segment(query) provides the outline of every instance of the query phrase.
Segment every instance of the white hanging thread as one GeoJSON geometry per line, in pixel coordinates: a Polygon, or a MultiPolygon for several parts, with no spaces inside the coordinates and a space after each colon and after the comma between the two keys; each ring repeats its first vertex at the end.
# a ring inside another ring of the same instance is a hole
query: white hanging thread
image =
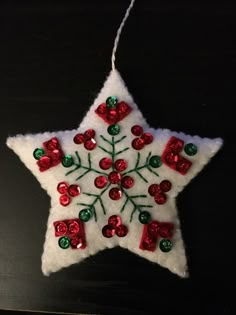
{"type": "Polygon", "coordinates": [[[120,38],[121,34],[122,31],[127,19],[128,19],[130,12],[135,2],[135,0],[131,0],[130,4],[126,11],[125,15],[117,31],[116,37],[114,42],[114,46],[113,47],[111,60],[112,66],[112,70],[114,70],[116,69],[115,64],[115,57],[120,38]]]}

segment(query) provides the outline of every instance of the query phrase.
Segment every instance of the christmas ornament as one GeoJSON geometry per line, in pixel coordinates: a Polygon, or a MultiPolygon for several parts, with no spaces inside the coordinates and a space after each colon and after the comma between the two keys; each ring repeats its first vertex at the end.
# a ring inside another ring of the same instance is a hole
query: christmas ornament
{"type": "Polygon", "coordinates": [[[153,262],[157,263],[182,277],[188,276],[185,251],[176,206],[176,196],[217,152],[222,144],[221,138],[211,139],[174,132],[167,129],[156,129],[150,128],[139,110],[115,66],[115,55],[121,31],[134,3],[132,0],[118,31],[112,55],[112,69],[101,91],[81,123],[78,129],[55,132],[48,132],[37,134],[19,135],[7,138],[7,144],[21,159],[38,180],[51,197],[51,204],[42,259],[42,271],[46,275],[78,262],[106,248],[120,246],[153,262]]]}

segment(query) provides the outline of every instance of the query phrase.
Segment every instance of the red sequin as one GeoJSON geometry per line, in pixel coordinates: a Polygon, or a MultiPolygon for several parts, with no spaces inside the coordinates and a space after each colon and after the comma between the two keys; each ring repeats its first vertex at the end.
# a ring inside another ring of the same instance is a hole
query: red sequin
{"type": "Polygon", "coordinates": [[[122,196],[122,191],[118,188],[113,188],[111,189],[110,189],[109,193],[109,197],[113,200],[119,200],[122,196]]]}
{"type": "Polygon", "coordinates": [[[84,223],[79,219],[75,218],[75,219],[61,221],[57,221],[53,223],[55,231],[55,236],[57,237],[62,236],[66,236],[70,238],[70,244],[72,249],[82,249],[86,248],[86,241],[84,227],[84,223]]]}
{"type": "Polygon", "coordinates": [[[153,184],[149,186],[148,191],[151,196],[155,196],[154,195],[161,192],[160,186],[157,184],[153,184]]]}
{"type": "Polygon", "coordinates": [[[110,158],[106,157],[102,159],[101,159],[99,163],[100,168],[104,170],[105,170],[109,169],[112,165],[112,160],[110,158]]]}
{"type": "Polygon", "coordinates": [[[54,151],[53,149],[49,155],[50,157],[53,161],[53,162],[56,161],[56,162],[60,160],[61,162],[62,156],[61,151],[57,149],[54,149],[54,151]]]}
{"type": "Polygon", "coordinates": [[[141,136],[143,133],[143,128],[139,125],[134,125],[131,129],[132,134],[136,136],[141,136]]]}
{"type": "Polygon", "coordinates": [[[60,182],[57,186],[57,191],[61,194],[65,194],[68,190],[69,185],[65,182],[60,182]]]}
{"type": "Polygon", "coordinates": [[[154,195],[154,199],[157,204],[164,204],[166,202],[167,198],[168,197],[164,194],[166,193],[161,193],[163,192],[159,193],[158,193],[154,195]]]}
{"type": "Polygon", "coordinates": [[[121,179],[121,174],[115,171],[112,171],[108,176],[108,181],[109,179],[110,183],[115,184],[119,183],[121,179]]]}
{"type": "Polygon", "coordinates": [[[109,225],[114,228],[120,225],[121,223],[121,219],[120,217],[116,215],[113,215],[109,217],[108,221],[108,225],[109,225]]]}
{"type": "Polygon", "coordinates": [[[70,185],[68,189],[68,192],[70,196],[74,197],[79,195],[80,193],[80,187],[78,185],[74,184],[72,185],[70,185]]]}
{"type": "Polygon", "coordinates": [[[107,105],[104,103],[100,105],[99,105],[97,109],[96,108],[96,113],[99,115],[103,115],[107,113],[108,109],[107,105]]]}
{"type": "Polygon", "coordinates": [[[155,236],[155,238],[158,233],[160,228],[160,226],[159,222],[155,221],[151,221],[148,225],[147,232],[148,230],[148,232],[151,236],[155,236]]]}
{"type": "Polygon", "coordinates": [[[60,146],[57,138],[55,137],[43,143],[43,145],[45,149],[45,150],[50,151],[52,151],[56,149],[60,149],[60,146]]]}
{"type": "Polygon", "coordinates": [[[144,145],[145,145],[144,140],[141,138],[136,138],[135,139],[134,138],[132,142],[132,146],[135,150],[139,150],[143,149],[144,145]]]}
{"type": "Polygon", "coordinates": [[[96,147],[96,143],[95,139],[91,138],[93,139],[86,140],[84,143],[84,147],[88,150],[92,150],[96,147]]]}
{"type": "Polygon", "coordinates": [[[123,159],[119,159],[115,161],[115,165],[114,165],[116,169],[118,172],[122,172],[127,168],[127,164],[126,160],[123,159]]]}
{"type": "Polygon", "coordinates": [[[70,202],[70,197],[68,195],[64,194],[60,196],[59,200],[61,205],[63,206],[67,206],[70,202]]]}
{"type": "Polygon", "coordinates": [[[162,182],[161,180],[160,187],[161,191],[163,192],[167,192],[171,190],[172,185],[170,181],[168,180],[163,180],[162,182]]]}
{"type": "Polygon", "coordinates": [[[172,169],[175,170],[183,175],[185,175],[188,171],[192,164],[192,162],[181,156],[180,153],[182,150],[184,145],[184,141],[175,137],[171,137],[167,144],[165,149],[162,155],[162,159],[163,163],[164,163],[172,169]]]}
{"type": "Polygon", "coordinates": [[[134,183],[134,181],[132,177],[128,176],[124,176],[122,179],[121,184],[124,188],[128,189],[133,187],[134,183]]]}
{"type": "Polygon", "coordinates": [[[95,134],[95,130],[91,129],[89,129],[85,131],[84,134],[85,139],[88,140],[92,138],[94,138],[96,133],[95,134]]]}
{"type": "Polygon", "coordinates": [[[117,226],[115,230],[117,236],[120,237],[124,237],[128,234],[128,230],[127,226],[120,224],[122,225],[117,226]]]}
{"type": "Polygon", "coordinates": [[[153,135],[151,133],[145,132],[147,133],[142,133],[144,134],[140,137],[144,140],[145,145],[147,145],[153,142],[153,135]]]}
{"type": "Polygon", "coordinates": [[[107,184],[107,178],[104,176],[99,176],[95,178],[94,183],[96,187],[100,189],[104,188],[107,184]]]}
{"type": "Polygon", "coordinates": [[[115,229],[108,225],[105,225],[102,230],[102,233],[104,237],[108,238],[112,237],[115,233],[115,229]]]}
{"type": "Polygon", "coordinates": [[[109,124],[114,124],[118,121],[119,117],[117,111],[114,109],[109,109],[108,114],[107,112],[106,118],[109,124]]]}
{"type": "Polygon", "coordinates": [[[109,125],[118,123],[120,121],[126,117],[131,111],[131,110],[130,106],[127,103],[123,102],[119,102],[116,107],[112,108],[110,108],[104,103],[100,105],[99,105],[95,111],[98,116],[102,118],[105,122],[109,124],[109,125]]]}
{"type": "Polygon", "coordinates": [[[50,157],[46,156],[43,156],[36,162],[39,167],[39,170],[42,172],[48,170],[52,165],[52,161],[50,157]]]}
{"type": "Polygon", "coordinates": [[[117,108],[117,110],[120,116],[123,117],[123,116],[128,114],[130,112],[130,108],[127,103],[126,104],[123,100],[122,102],[118,103],[117,108]]]}
{"type": "Polygon", "coordinates": [[[140,248],[146,250],[151,251],[155,251],[156,247],[157,240],[155,240],[157,239],[150,236],[146,236],[142,241],[141,245],[140,243],[140,248]]]}
{"type": "Polygon", "coordinates": [[[85,138],[84,134],[80,133],[79,133],[75,135],[73,139],[73,140],[75,144],[80,144],[84,143],[85,139],[85,138]]]}
{"type": "Polygon", "coordinates": [[[160,223],[159,235],[163,238],[165,238],[170,239],[173,235],[173,230],[174,226],[173,223],[168,223],[168,222],[166,223],[160,223]]]}

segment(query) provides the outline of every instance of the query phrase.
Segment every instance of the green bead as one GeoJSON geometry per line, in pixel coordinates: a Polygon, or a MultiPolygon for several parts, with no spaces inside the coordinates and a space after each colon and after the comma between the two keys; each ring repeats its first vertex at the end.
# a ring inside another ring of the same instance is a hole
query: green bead
{"type": "Polygon", "coordinates": [[[74,164],[73,157],[70,155],[65,155],[62,160],[62,165],[65,167],[69,167],[73,165],[74,164]]]}
{"type": "Polygon", "coordinates": [[[79,217],[81,221],[85,222],[89,221],[92,216],[92,211],[89,209],[84,209],[79,212],[79,217]]]}
{"type": "Polygon", "coordinates": [[[161,251],[165,252],[169,252],[172,248],[173,244],[170,240],[166,239],[162,239],[159,245],[159,246],[161,250],[161,251]]]}
{"type": "Polygon", "coordinates": [[[106,99],[106,104],[109,108],[113,108],[116,107],[116,106],[118,102],[118,100],[116,96],[111,96],[106,99]]]}
{"type": "Polygon", "coordinates": [[[140,211],[139,218],[140,223],[145,224],[149,223],[151,219],[151,217],[150,213],[146,211],[142,211],[141,213],[140,211]]]}
{"type": "Polygon", "coordinates": [[[155,155],[151,157],[149,161],[149,163],[153,168],[157,168],[161,166],[162,165],[162,161],[160,156],[155,155]]]}
{"type": "Polygon", "coordinates": [[[187,155],[192,156],[193,156],[197,153],[198,149],[196,145],[192,143],[189,143],[185,145],[184,150],[187,155]]]}
{"type": "Polygon", "coordinates": [[[70,247],[70,238],[65,236],[64,236],[60,238],[58,242],[59,246],[63,249],[66,249],[70,247]]]}
{"type": "Polygon", "coordinates": [[[44,157],[45,153],[44,149],[40,148],[36,148],[33,153],[34,158],[37,160],[39,160],[43,155],[44,157]]]}
{"type": "Polygon", "coordinates": [[[110,125],[107,129],[107,131],[110,135],[114,136],[119,134],[120,132],[120,126],[117,124],[112,124],[114,125],[110,125]]]}

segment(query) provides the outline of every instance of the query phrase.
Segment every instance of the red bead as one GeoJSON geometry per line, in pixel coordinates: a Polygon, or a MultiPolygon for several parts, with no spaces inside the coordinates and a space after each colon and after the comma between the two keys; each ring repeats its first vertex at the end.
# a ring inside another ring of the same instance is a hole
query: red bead
{"type": "Polygon", "coordinates": [[[156,238],[153,238],[149,236],[147,236],[143,239],[142,244],[143,249],[151,251],[154,251],[156,247],[156,238]]]}
{"type": "Polygon", "coordinates": [[[39,167],[39,169],[41,172],[46,170],[50,168],[52,163],[52,161],[50,157],[46,156],[42,156],[37,162],[37,163],[39,167]]]}
{"type": "Polygon", "coordinates": [[[160,188],[162,192],[167,192],[171,190],[172,185],[170,181],[168,180],[163,180],[160,184],[160,188]]]}
{"type": "Polygon", "coordinates": [[[116,229],[116,235],[119,237],[125,237],[128,233],[128,228],[124,225],[120,224],[122,225],[117,226],[116,229]]]}
{"type": "Polygon", "coordinates": [[[129,176],[124,176],[126,177],[123,177],[121,182],[122,186],[123,187],[127,189],[132,188],[134,184],[134,180],[133,178],[129,176]]]}
{"type": "Polygon", "coordinates": [[[123,102],[118,103],[117,108],[118,113],[121,115],[122,115],[126,114],[130,112],[130,108],[129,107],[127,103],[126,105],[126,103],[122,101],[123,102]]]}
{"type": "Polygon", "coordinates": [[[121,179],[121,174],[115,171],[112,171],[108,176],[108,181],[109,179],[110,183],[115,184],[119,183],[121,179]]]}
{"type": "Polygon", "coordinates": [[[153,184],[149,186],[148,191],[151,196],[155,196],[154,195],[161,192],[160,186],[157,184],[153,184]]]}
{"type": "Polygon", "coordinates": [[[176,170],[182,174],[184,174],[182,175],[186,174],[192,164],[191,162],[186,159],[182,157],[180,157],[179,160],[176,165],[176,170]]]}
{"type": "Polygon", "coordinates": [[[159,222],[155,221],[151,221],[148,225],[148,234],[149,232],[150,236],[153,236],[157,237],[159,230],[160,227],[159,222]]]}
{"type": "Polygon", "coordinates": [[[114,165],[116,169],[118,172],[122,172],[127,168],[127,164],[126,160],[123,159],[119,159],[115,161],[115,165],[114,165]]]}
{"type": "Polygon", "coordinates": [[[110,189],[109,193],[109,197],[113,200],[119,200],[122,196],[122,191],[118,188],[113,188],[111,189],[110,189]]]}
{"type": "Polygon", "coordinates": [[[99,176],[95,178],[94,183],[96,187],[100,189],[104,188],[107,184],[107,180],[108,181],[106,177],[104,176],[99,176]]]}
{"type": "Polygon", "coordinates": [[[84,147],[88,150],[93,150],[96,146],[96,141],[92,138],[93,139],[86,140],[84,144],[84,147]]]}
{"type": "Polygon", "coordinates": [[[136,138],[135,139],[134,138],[132,142],[132,146],[135,150],[139,150],[143,149],[144,145],[145,145],[144,140],[141,138],[136,138]]]}
{"type": "Polygon", "coordinates": [[[121,223],[121,219],[120,217],[116,215],[113,215],[109,217],[108,221],[108,225],[114,228],[120,225],[121,223]]]}
{"type": "Polygon", "coordinates": [[[67,192],[69,185],[65,182],[61,182],[59,183],[58,183],[57,187],[57,191],[61,194],[65,194],[67,192]]]}
{"type": "Polygon", "coordinates": [[[116,110],[117,109],[110,109],[107,114],[106,118],[109,124],[113,124],[117,122],[119,120],[119,116],[116,110]]]}
{"type": "Polygon", "coordinates": [[[132,134],[136,136],[141,136],[143,133],[143,128],[142,127],[138,125],[134,125],[131,129],[132,134]]]}
{"type": "Polygon", "coordinates": [[[112,165],[112,160],[110,158],[106,157],[102,159],[101,159],[99,163],[100,168],[104,170],[105,170],[109,169],[112,165]]]}
{"type": "Polygon", "coordinates": [[[144,142],[146,145],[152,143],[153,141],[153,135],[152,134],[147,132],[148,133],[144,133],[141,137],[144,141],[144,142]]]}
{"type": "Polygon", "coordinates": [[[60,222],[56,224],[55,227],[55,236],[61,236],[66,235],[66,234],[68,230],[67,224],[63,222],[60,222]]]}
{"type": "Polygon", "coordinates": [[[95,130],[91,129],[89,129],[85,131],[84,134],[85,139],[88,140],[92,138],[94,138],[96,133],[95,134],[95,130]]]}
{"type": "Polygon", "coordinates": [[[78,185],[74,184],[72,185],[70,185],[68,189],[68,192],[70,196],[74,197],[79,195],[80,193],[80,187],[78,185]]]}
{"type": "Polygon", "coordinates": [[[60,196],[59,200],[61,205],[63,206],[67,206],[70,202],[70,197],[68,195],[64,194],[60,196]]]}
{"type": "Polygon", "coordinates": [[[173,231],[174,225],[171,223],[160,223],[159,235],[163,238],[167,238],[167,239],[171,238],[173,234],[172,229],[173,231]]]}
{"type": "Polygon", "coordinates": [[[73,249],[78,249],[82,247],[83,246],[83,242],[82,238],[76,235],[75,235],[71,237],[70,240],[70,244],[73,249]]]}
{"type": "Polygon", "coordinates": [[[96,110],[96,111],[99,115],[103,115],[103,114],[107,113],[108,109],[108,108],[105,103],[101,104],[100,104],[96,110]]]}
{"type": "Polygon", "coordinates": [[[166,202],[167,198],[165,194],[166,193],[161,193],[163,192],[155,194],[154,199],[157,204],[164,204],[166,202]]]}
{"type": "Polygon", "coordinates": [[[75,221],[74,221],[70,223],[68,228],[70,233],[74,234],[79,233],[80,230],[79,223],[75,221]]]}
{"type": "Polygon", "coordinates": [[[80,133],[79,133],[75,135],[73,139],[73,140],[75,144],[80,144],[84,143],[85,139],[85,138],[84,134],[80,133]]]}
{"type": "Polygon", "coordinates": [[[108,238],[112,237],[115,233],[115,229],[114,229],[110,226],[109,225],[105,225],[102,230],[102,233],[104,237],[108,238]]]}
{"type": "Polygon", "coordinates": [[[167,152],[164,158],[166,162],[166,163],[171,165],[177,163],[179,158],[179,155],[174,153],[170,151],[171,152],[167,152]]]}

